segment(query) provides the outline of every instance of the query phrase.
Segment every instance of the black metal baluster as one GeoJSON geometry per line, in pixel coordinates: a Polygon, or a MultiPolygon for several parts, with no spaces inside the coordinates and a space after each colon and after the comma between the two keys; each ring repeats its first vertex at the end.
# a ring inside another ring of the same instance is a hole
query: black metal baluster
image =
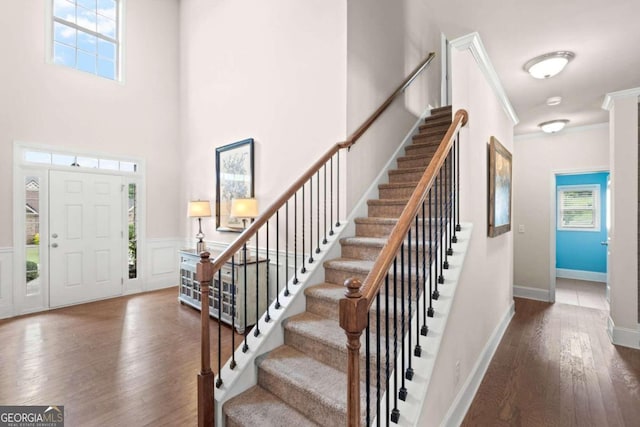
{"type": "Polygon", "coordinates": [[[337,194],[336,203],[337,207],[336,212],[336,227],[340,227],[340,219],[339,221],[340,213],[340,152],[338,152],[336,158],[337,156],[337,171],[336,180],[337,194]]]}
{"type": "MultiPolygon", "coordinates": [[[[218,319],[222,319],[222,295],[223,291],[222,276],[222,269],[218,269],[218,319]]],[[[221,354],[221,345],[218,345],[218,378],[216,381],[216,388],[220,388],[223,385],[221,365],[222,361],[221,354]]],[[[218,320],[218,337],[222,337],[221,328],[222,322],[218,320]]],[[[213,286],[209,287],[215,289],[215,285],[212,283],[213,286]]],[[[201,311],[205,309],[205,307],[201,307],[201,311]]]]}
{"type": "Polygon", "coordinates": [[[301,211],[302,216],[301,220],[302,226],[302,255],[301,257],[302,261],[302,265],[301,272],[302,274],[306,273],[305,260],[304,249],[305,251],[305,186],[303,183],[301,197],[302,201],[302,213],[301,211]]]}
{"type": "Polygon", "coordinates": [[[333,168],[333,155],[330,160],[330,222],[330,229],[329,234],[331,237],[334,233],[333,226],[333,203],[334,199],[333,192],[333,179],[334,175],[333,168]]]}
{"type": "Polygon", "coordinates": [[[380,302],[381,296],[379,292],[376,298],[376,403],[376,412],[377,426],[380,426],[381,422],[380,418],[381,390],[381,365],[380,361],[381,355],[381,340],[380,321],[381,323],[380,314],[380,302]]]}
{"type": "MultiPolygon", "coordinates": [[[[416,254],[415,258],[416,278],[416,309],[415,313],[416,317],[416,345],[414,351],[414,356],[419,357],[421,356],[420,336],[420,309],[419,311],[420,303],[420,278],[419,271],[420,267],[419,262],[420,253],[419,240],[420,233],[419,224],[419,216],[418,213],[415,217],[415,240],[416,254]]],[[[424,283],[424,275],[422,279],[424,283]]]]}
{"type": "Polygon", "coordinates": [[[391,421],[397,424],[399,420],[400,412],[398,408],[398,381],[397,374],[398,370],[396,365],[398,357],[397,343],[398,324],[397,313],[397,257],[394,258],[393,275],[394,286],[393,315],[393,329],[394,357],[393,355],[394,367],[393,373],[394,379],[394,407],[391,413],[391,421]]]}
{"type": "Polygon", "coordinates": [[[456,162],[457,184],[456,193],[457,217],[455,231],[461,231],[460,218],[460,163],[459,165],[460,157],[459,134],[457,134],[454,143],[456,147],[457,157],[456,162]]]}
{"type": "Polygon", "coordinates": [[[297,251],[297,190],[294,194],[294,277],[293,284],[299,283],[297,275],[297,258],[298,260],[297,251]]]}
{"type": "MultiPolygon", "coordinates": [[[[412,349],[412,325],[411,321],[412,305],[412,264],[411,260],[412,256],[412,242],[411,228],[408,229],[408,237],[407,258],[408,262],[407,271],[408,275],[407,280],[407,290],[408,310],[406,314],[408,329],[408,348],[412,349]]],[[[408,380],[412,380],[414,372],[412,366],[412,358],[409,354],[408,358],[408,367],[405,373],[405,378],[408,380]]]]}
{"type": "MultiPolygon", "coordinates": [[[[437,272],[437,247],[434,243],[433,234],[433,223],[432,204],[433,200],[432,193],[434,193],[434,186],[429,190],[429,239],[430,243],[429,256],[429,283],[430,301],[428,313],[429,318],[434,316],[432,300],[438,300],[439,296],[437,281],[434,290],[433,287],[433,277],[437,272]]],[[[435,192],[436,198],[436,207],[437,205],[437,191],[435,192]]],[[[436,179],[435,185],[437,185],[437,177],[436,179]]]]}
{"type": "MultiPolygon", "coordinates": [[[[285,203],[285,290],[284,294],[286,297],[290,295],[288,284],[289,282],[288,278],[289,254],[289,222],[288,217],[289,219],[288,199],[285,203]]],[[[295,275],[295,269],[294,272],[295,275]]]]}
{"type": "MultiPolygon", "coordinates": [[[[266,261],[267,265],[266,284],[266,310],[265,321],[266,323],[270,322],[271,318],[270,313],[270,294],[269,265],[270,261],[269,252],[270,248],[269,243],[269,220],[267,220],[266,225],[266,256],[267,260],[266,261]]],[[[258,263],[256,267],[258,267],[258,263]]]]}
{"type": "MultiPolygon", "coordinates": [[[[405,263],[404,259],[405,247],[404,242],[400,245],[400,264],[401,272],[400,276],[401,296],[401,312],[400,316],[401,324],[401,374],[406,372],[405,338],[406,331],[405,322],[405,263]]],[[[407,396],[407,392],[405,380],[405,375],[402,375],[401,387],[398,394],[399,400],[405,401],[407,396]]]]}
{"type": "Polygon", "coordinates": [[[312,176],[309,180],[309,202],[310,206],[309,221],[309,225],[310,255],[308,262],[311,264],[314,262],[313,253],[314,253],[313,246],[313,207],[313,181],[312,176]]]}
{"type": "MultiPolygon", "coordinates": [[[[427,281],[426,260],[427,259],[426,254],[426,230],[425,211],[425,207],[426,199],[422,204],[422,246],[423,244],[422,252],[423,260],[422,258],[423,287],[423,324],[421,328],[421,335],[425,336],[428,334],[427,315],[427,308],[431,306],[431,289],[429,289],[429,302],[427,305],[427,294],[426,285],[427,281]]],[[[431,276],[429,273],[429,277],[431,276]]],[[[430,195],[430,189],[429,192],[430,195]]]]}
{"type": "Polygon", "coordinates": [[[443,226],[444,206],[443,197],[442,171],[442,167],[439,171],[439,183],[438,190],[440,201],[440,203],[436,205],[439,210],[438,221],[438,228],[439,232],[437,238],[438,245],[440,254],[439,262],[440,272],[438,278],[438,283],[443,285],[444,281],[443,271],[444,261],[444,252],[443,247],[445,243],[443,241],[443,226]]]}
{"type": "Polygon", "coordinates": [[[234,369],[237,365],[235,359],[235,334],[236,304],[236,294],[235,271],[235,254],[231,259],[231,280],[232,286],[231,290],[232,298],[232,314],[231,331],[232,343],[231,347],[232,349],[231,356],[230,369],[234,369]]]}
{"type": "Polygon", "coordinates": [[[256,273],[256,277],[255,275],[256,283],[255,311],[255,319],[254,336],[256,337],[260,336],[259,321],[260,314],[259,309],[260,292],[259,273],[259,233],[257,232],[255,233],[256,243],[255,257],[256,269],[255,267],[256,273]]]}
{"type": "Polygon", "coordinates": [[[386,420],[390,420],[390,366],[389,325],[389,277],[388,272],[385,276],[385,333],[386,337],[385,342],[385,361],[386,397],[386,420]]]}
{"type": "Polygon", "coordinates": [[[317,245],[316,250],[316,254],[320,254],[320,185],[319,181],[320,177],[320,172],[318,169],[316,176],[317,198],[316,202],[317,207],[316,224],[316,241],[317,245]]]}
{"type": "Polygon", "coordinates": [[[327,238],[327,178],[327,167],[326,162],[323,167],[324,179],[323,191],[324,193],[323,207],[324,211],[323,221],[324,227],[324,233],[323,244],[327,244],[328,243],[327,238]]]}
{"type": "Polygon", "coordinates": [[[450,152],[448,156],[449,160],[448,165],[448,173],[449,177],[448,184],[448,197],[447,197],[449,209],[448,213],[447,224],[449,232],[449,237],[448,241],[449,245],[447,252],[447,256],[453,256],[453,251],[452,247],[454,231],[453,230],[453,211],[454,207],[453,198],[453,152],[450,152]]]}
{"type": "Polygon", "coordinates": [[[243,270],[244,272],[243,277],[244,285],[243,283],[244,297],[244,301],[243,310],[244,314],[243,318],[244,322],[243,324],[244,330],[244,343],[242,349],[242,351],[246,353],[249,349],[248,342],[248,333],[249,329],[247,326],[247,251],[246,242],[243,245],[243,270]]]}
{"type": "Polygon", "coordinates": [[[443,195],[444,211],[444,240],[442,241],[444,253],[444,258],[443,269],[449,269],[449,264],[448,260],[449,252],[447,247],[448,243],[448,235],[449,200],[448,187],[449,183],[448,168],[448,157],[446,157],[443,165],[444,175],[445,176],[444,183],[443,195]]]}
{"type": "Polygon", "coordinates": [[[369,426],[371,418],[370,409],[370,386],[371,382],[370,361],[371,354],[370,351],[370,317],[371,313],[370,310],[367,314],[367,325],[365,329],[365,357],[364,361],[365,365],[365,388],[366,400],[365,404],[366,412],[366,425],[369,426]]]}
{"type": "MultiPolygon", "coordinates": [[[[276,299],[275,308],[278,309],[281,307],[279,299],[280,270],[279,255],[279,241],[280,237],[279,230],[279,208],[276,212],[276,299]]],[[[285,276],[286,278],[286,273],[285,276]]]]}

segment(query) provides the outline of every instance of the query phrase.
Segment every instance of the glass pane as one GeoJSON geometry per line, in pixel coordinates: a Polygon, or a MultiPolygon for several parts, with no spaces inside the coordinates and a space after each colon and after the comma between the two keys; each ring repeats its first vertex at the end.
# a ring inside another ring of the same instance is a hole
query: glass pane
{"type": "Polygon", "coordinates": [[[60,23],[56,22],[54,24],[54,40],[71,46],[76,46],[76,29],[60,23]]]}
{"type": "Polygon", "coordinates": [[[75,156],[70,155],[58,154],[53,154],[52,157],[52,164],[54,165],[65,166],[73,166],[73,165],[75,161],[75,156]]]}
{"type": "Polygon", "coordinates": [[[115,65],[112,61],[99,57],[98,60],[98,75],[114,80],[116,76],[115,69],[115,65]]]}
{"type": "Polygon", "coordinates": [[[116,22],[113,20],[99,15],[97,18],[97,23],[98,33],[114,39],[116,38],[116,22]]]}
{"type": "Polygon", "coordinates": [[[75,16],[75,6],[73,3],[66,0],[54,0],[54,8],[53,12],[54,16],[65,20],[69,22],[76,23],[75,16]]]}
{"type": "Polygon", "coordinates": [[[55,64],[60,64],[75,68],[76,62],[76,49],[56,42],[54,44],[54,56],[53,60],[55,64]]]}
{"type": "Polygon", "coordinates": [[[40,293],[40,238],[39,230],[40,220],[39,213],[40,209],[39,178],[37,177],[29,176],[25,178],[25,251],[26,256],[25,275],[26,288],[25,293],[28,295],[40,293]]]}
{"type": "Polygon", "coordinates": [[[97,1],[95,0],[77,0],[77,3],[78,5],[90,10],[95,10],[97,6],[97,1]]]}
{"type": "Polygon", "coordinates": [[[98,52],[99,56],[110,60],[115,61],[116,55],[116,51],[115,44],[98,38],[98,52]]]}
{"type": "Polygon", "coordinates": [[[89,10],[82,8],[78,6],[77,9],[77,26],[83,27],[92,31],[96,33],[97,27],[97,15],[95,10],[89,10]]]}
{"type": "Polygon", "coordinates": [[[25,161],[27,162],[38,163],[51,164],[51,155],[50,153],[34,151],[25,151],[25,161]]]}
{"type": "Polygon", "coordinates": [[[101,169],[114,170],[119,170],[119,161],[115,160],[101,159],[99,159],[99,168],[101,169]]]}
{"type": "Polygon", "coordinates": [[[96,72],[96,56],[92,54],[88,54],[78,50],[78,58],[77,69],[95,74],[96,72]]]}
{"type": "Polygon", "coordinates": [[[116,18],[116,2],[113,0],[98,0],[98,13],[102,15],[115,20],[116,18]]]}
{"type": "Polygon", "coordinates": [[[91,53],[95,53],[97,50],[97,37],[89,34],[82,31],[79,31],[77,35],[77,47],[82,50],[91,53]]]}
{"type": "Polygon", "coordinates": [[[96,158],[77,157],[77,160],[78,166],[88,168],[98,168],[99,164],[99,162],[97,158],[96,158]]]}
{"type": "Polygon", "coordinates": [[[128,189],[128,264],[129,278],[132,279],[137,277],[137,220],[136,216],[137,204],[137,193],[136,184],[129,184],[128,189]]]}
{"type": "Polygon", "coordinates": [[[137,170],[137,164],[132,162],[126,162],[122,161],[121,163],[120,161],[120,170],[123,171],[132,172],[136,172],[137,170]]]}

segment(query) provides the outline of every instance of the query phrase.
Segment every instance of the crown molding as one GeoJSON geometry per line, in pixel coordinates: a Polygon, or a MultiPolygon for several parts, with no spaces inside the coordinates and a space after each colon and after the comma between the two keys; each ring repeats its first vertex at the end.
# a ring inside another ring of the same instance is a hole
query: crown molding
{"type": "Polygon", "coordinates": [[[512,105],[505,92],[501,82],[491,62],[478,32],[474,32],[467,35],[457,38],[449,43],[458,50],[463,50],[468,49],[472,54],[498,99],[501,103],[504,110],[515,126],[520,121],[512,105]]]}
{"type": "Polygon", "coordinates": [[[607,93],[605,96],[602,106],[602,108],[609,111],[613,106],[614,99],[630,97],[636,96],[634,97],[640,97],[640,86],[635,88],[615,92],[607,93]]]}

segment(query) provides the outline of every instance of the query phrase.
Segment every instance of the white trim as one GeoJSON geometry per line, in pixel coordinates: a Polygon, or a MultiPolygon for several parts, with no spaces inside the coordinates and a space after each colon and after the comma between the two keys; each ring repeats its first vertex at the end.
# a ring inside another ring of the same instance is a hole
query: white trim
{"type": "Polygon", "coordinates": [[[496,327],[481,353],[466,382],[464,383],[443,419],[441,426],[459,426],[462,422],[471,404],[484,377],[492,359],[509,324],[515,313],[515,307],[513,301],[496,327]]]}
{"type": "Polygon", "coordinates": [[[556,227],[557,231],[586,232],[601,232],[601,185],[597,183],[595,184],[583,184],[557,185],[557,174],[556,176],[556,193],[557,197],[556,204],[556,227]],[[577,227],[567,226],[562,224],[563,218],[561,206],[564,193],[571,191],[588,191],[592,192],[594,206],[592,209],[594,216],[594,223],[593,227],[577,227]]]}
{"type": "Polygon", "coordinates": [[[640,324],[637,330],[630,329],[628,328],[616,327],[611,317],[608,317],[607,332],[611,341],[613,344],[636,349],[640,349],[640,324]]]}
{"type": "Polygon", "coordinates": [[[633,88],[609,93],[606,94],[601,108],[606,109],[604,110],[609,110],[613,107],[613,103],[615,99],[631,97],[640,97],[640,87],[633,88]]]}
{"type": "Polygon", "coordinates": [[[513,296],[516,297],[547,302],[550,302],[550,294],[549,290],[545,289],[527,287],[514,285],[513,288],[513,296]]]}
{"type": "Polygon", "coordinates": [[[461,50],[467,49],[470,50],[479,67],[482,71],[489,84],[492,88],[496,96],[501,103],[504,111],[511,120],[514,125],[518,124],[519,119],[508,97],[484,47],[478,32],[474,32],[456,39],[450,42],[451,47],[461,50]]]}
{"type": "Polygon", "coordinates": [[[13,248],[9,247],[0,247],[0,319],[10,317],[13,315],[13,285],[12,287],[13,279],[13,248]]]}
{"type": "Polygon", "coordinates": [[[552,133],[547,133],[540,131],[515,135],[514,136],[514,142],[531,139],[544,138],[556,138],[564,134],[571,133],[579,132],[583,132],[603,128],[609,128],[609,122],[599,123],[565,128],[562,132],[552,133]]]}
{"type": "Polygon", "coordinates": [[[606,283],[607,281],[607,273],[597,272],[578,270],[568,269],[556,268],[556,277],[561,278],[581,280],[606,283]]]}
{"type": "Polygon", "coordinates": [[[441,50],[440,54],[441,62],[441,97],[440,102],[442,106],[449,105],[451,101],[451,93],[449,85],[450,79],[450,49],[449,42],[446,35],[443,33],[441,33],[441,50]]]}

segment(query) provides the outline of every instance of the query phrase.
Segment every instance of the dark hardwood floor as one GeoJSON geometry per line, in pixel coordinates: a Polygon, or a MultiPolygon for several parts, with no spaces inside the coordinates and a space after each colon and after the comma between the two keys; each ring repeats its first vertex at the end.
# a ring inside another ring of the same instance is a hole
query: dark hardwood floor
{"type": "Polygon", "coordinates": [[[516,313],[503,338],[464,421],[464,426],[640,426],[640,351],[612,345],[605,330],[608,315],[606,311],[557,303],[553,304],[515,298],[516,313]]]}
{"type": "MultiPolygon", "coordinates": [[[[177,288],[91,303],[0,321],[0,405],[65,405],[66,426],[88,426],[197,425],[196,376],[199,370],[200,354],[199,350],[200,312],[177,303],[177,288]]],[[[222,329],[223,348],[222,357],[225,361],[231,354],[231,329],[225,325],[222,329]]],[[[212,345],[217,342],[218,322],[211,319],[212,345]]],[[[212,365],[217,372],[217,351],[212,350],[212,365]]],[[[242,341],[238,337],[235,342],[236,346],[242,341]]]]}

